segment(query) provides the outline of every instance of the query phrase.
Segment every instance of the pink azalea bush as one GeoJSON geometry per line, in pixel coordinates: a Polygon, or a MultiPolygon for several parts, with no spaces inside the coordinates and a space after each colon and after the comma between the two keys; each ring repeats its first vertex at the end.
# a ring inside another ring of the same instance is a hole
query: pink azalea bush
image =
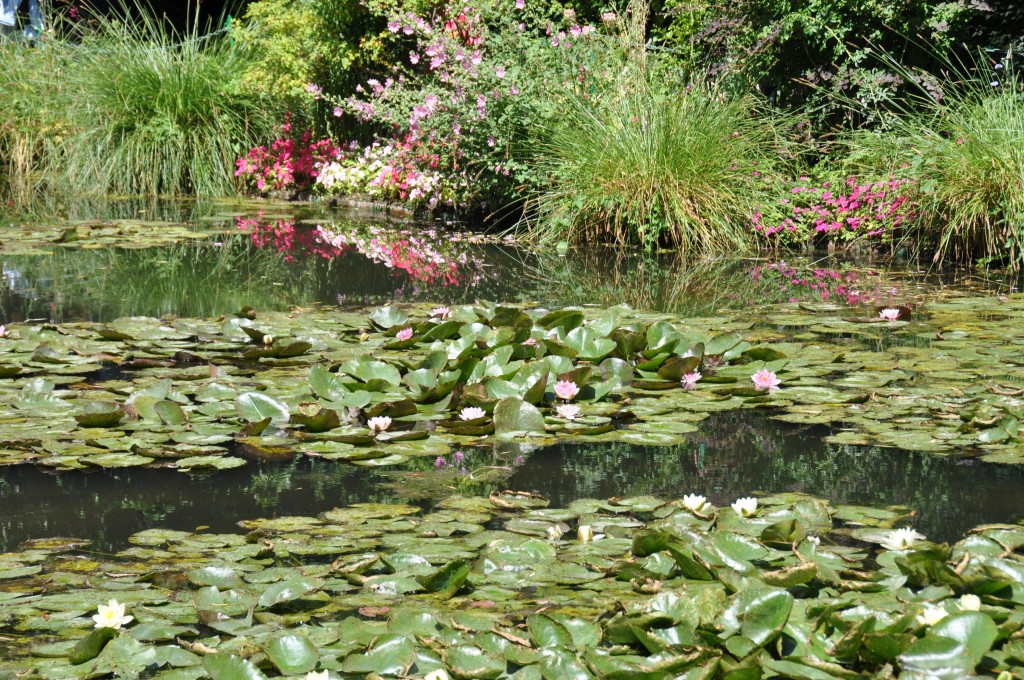
{"type": "Polygon", "coordinates": [[[235,177],[250,191],[263,195],[279,191],[294,194],[309,190],[317,179],[321,166],[328,162],[344,159],[344,153],[329,139],[313,140],[311,131],[307,129],[296,139],[293,135],[290,113],[279,129],[279,137],[268,146],[257,146],[236,161],[235,177]]]}
{"type": "Polygon", "coordinates": [[[870,181],[851,176],[840,182],[825,181],[817,182],[802,175],[797,181],[780,188],[778,202],[751,215],[751,228],[763,244],[770,245],[809,246],[858,242],[880,243],[892,239],[919,214],[919,201],[915,183],[912,179],[891,177],[884,180],[870,181]]]}

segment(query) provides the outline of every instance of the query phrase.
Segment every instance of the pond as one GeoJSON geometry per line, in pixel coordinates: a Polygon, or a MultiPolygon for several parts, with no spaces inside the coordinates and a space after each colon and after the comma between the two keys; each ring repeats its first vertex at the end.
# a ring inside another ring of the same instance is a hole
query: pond
{"type": "MultiPolygon", "coordinates": [[[[825,263],[779,264],[763,261],[688,262],[672,253],[648,254],[600,248],[563,253],[525,248],[508,238],[488,237],[435,225],[424,228],[303,207],[284,213],[232,209],[196,216],[197,207],[168,204],[142,211],[148,220],[162,211],[167,224],[190,232],[186,240],[145,248],[160,221],[140,221],[131,204],[115,204],[102,215],[51,224],[57,242],[40,246],[38,227],[26,229],[25,254],[1,253],[0,322],[108,322],[123,317],[216,317],[250,306],[265,311],[299,308],[352,308],[420,301],[453,305],[487,299],[547,306],[627,304],[686,317],[786,300],[873,302],[931,300],[977,292],[1011,293],[1015,282],[995,276],[870,269],[825,263]],[[71,229],[89,242],[87,248],[64,236],[71,229]],[[94,247],[108,237],[113,247],[94,247]]],[[[996,489],[1021,489],[1020,470],[963,459],[936,459],[925,454],[899,455],[891,449],[826,443],[829,428],[780,423],[762,413],[717,414],[677,446],[557,444],[499,461],[518,460],[504,484],[548,496],[557,507],[579,498],[648,494],[670,497],[700,491],[719,504],[752,492],[802,491],[840,503],[908,506],[917,512],[915,523],[937,538],[952,540],[976,523],[1012,520],[1024,508],[996,489]]],[[[91,539],[103,550],[117,550],[132,533],[151,526],[229,531],[238,520],[257,516],[314,513],[350,503],[412,498],[428,505],[437,494],[407,482],[416,471],[364,469],[306,458],[288,464],[248,466],[207,476],[143,469],[53,474],[28,466],[7,467],[0,478],[0,551],[27,539],[56,534],[91,539]],[[24,506],[25,498],[47,498],[44,506],[24,506]]],[[[471,473],[452,488],[489,492],[496,483],[474,485],[471,473]]],[[[892,343],[877,340],[861,343],[874,350],[892,343]]]]}
{"type": "Polygon", "coordinates": [[[537,248],[447,225],[410,225],[331,212],[320,205],[117,205],[60,219],[8,220],[0,265],[0,601],[0,616],[13,633],[0,636],[0,670],[36,669],[51,678],[133,675],[225,679],[326,670],[339,677],[420,676],[446,667],[460,677],[713,677],[717,669],[753,663],[784,677],[823,677],[836,670],[835,649],[851,667],[934,668],[935,648],[960,665],[940,677],[962,677],[975,667],[1014,668],[1022,652],[996,628],[1019,629],[1022,528],[1024,473],[1024,302],[1015,279],[983,272],[932,272],[831,259],[692,261],[673,253],[635,253],[606,248],[537,248]],[[98,616],[132,625],[121,632],[93,627],[92,611],[98,616]]]}
{"type": "Polygon", "coordinates": [[[936,457],[919,453],[896,455],[889,449],[828,444],[823,441],[828,428],[804,428],[770,420],[765,413],[715,415],[678,446],[556,444],[532,452],[525,446],[523,462],[514,462],[520,447],[509,445],[513,456],[497,457],[492,452],[465,449],[467,473],[439,490],[416,482],[424,476],[419,470],[369,470],[311,458],[197,476],[152,469],[135,469],[53,474],[25,465],[5,469],[0,483],[0,553],[28,539],[56,535],[89,539],[100,552],[115,552],[128,546],[127,537],[151,527],[230,534],[242,519],[316,514],[355,503],[406,501],[428,507],[443,492],[486,495],[500,487],[472,480],[477,468],[511,459],[512,475],[500,486],[547,496],[554,507],[564,507],[578,499],[650,495],[669,499],[700,492],[721,507],[748,493],[800,492],[829,500],[834,504],[903,505],[916,511],[914,527],[936,541],[954,541],[975,525],[1012,520],[1024,511],[1018,496],[1024,485],[1024,467],[936,457]],[[24,498],[45,499],[45,503],[24,503],[24,498]]]}

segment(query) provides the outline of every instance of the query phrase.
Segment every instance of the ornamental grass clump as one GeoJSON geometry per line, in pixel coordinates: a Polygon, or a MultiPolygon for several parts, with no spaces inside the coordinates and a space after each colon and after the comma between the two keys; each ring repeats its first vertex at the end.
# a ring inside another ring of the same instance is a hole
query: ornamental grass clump
{"type": "Polygon", "coordinates": [[[778,164],[784,145],[783,122],[769,114],[754,96],[730,96],[706,81],[671,93],[652,85],[646,75],[630,73],[606,91],[568,97],[563,113],[539,156],[550,183],[536,199],[530,223],[533,234],[542,241],[603,240],[652,246],[667,245],[697,252],[725,252],[746,247],[750,240],[749,219],[778,164]]]}
{"type": "Polygon", "coordinates": [[[280,113],[275,105],[241,89],[240,82],[253,57],[234,45],[227,34],[205,36],[198,23],[178,34],[142,5],[119,17],[96,17],[95,28],[83,35],[79,43],[53,41],[48,48],[65,52],[74,67],[66,69],[59,90],[54,93],[68,110],[70,130],[44,168],[47,186],[76,194],[106,192],[149,195],[221,195],[234,193],[235,159],[270,134],[280,113]]]}
{"type": "Polygon", "coordinates": [[[936,263],[948,258],[960,261],[1004,262],[1019,268],[1024,262],[1024,140],[1024,90],[1017,76],[1001,63],[990,73],[974,64],[966,76],[937,95],[922,90],[915,112],[906,111],[886,131],[855,134],[848,140],[855,164],[888,167],[915,180],[918,187],[922,217],[911,234],[918,250],[930,249],[936,263]]]}

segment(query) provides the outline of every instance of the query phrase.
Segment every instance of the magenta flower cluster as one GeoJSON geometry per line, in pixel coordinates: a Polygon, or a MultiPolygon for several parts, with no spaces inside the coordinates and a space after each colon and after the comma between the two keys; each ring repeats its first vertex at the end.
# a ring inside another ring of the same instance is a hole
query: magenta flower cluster
{"type": "Polygon", "coordinates": [[[859,240],[880,241],[890,237],[901,227],[916,217],[918,210],[914,180],[899,178],[870,182],[850,177],[837,186],[827,181],[817,184],[802,176],[798,181],[787,187],[777,204],[752,215],[751,221],[754,232],[770,239],[773,244],[819,244],[826,241],[837,242],[849,242],[859,240]],[[768,218],[770,212],[776,219],[768,218]]]}
{"type": "Polygon", "coordinates": [[[279,137],[268,146],[258,146],[250,150],[246,156],[237,159],[235,176],[252,189],[261,194],[277,191],[300,192],[310,189],[315,182],[321,165],[327,162],[344,159],[343,151],[328,139],[313,141],[310,130],[305,130],[297,140],[292,134],[290,114],[279,128],[279,137]]]}

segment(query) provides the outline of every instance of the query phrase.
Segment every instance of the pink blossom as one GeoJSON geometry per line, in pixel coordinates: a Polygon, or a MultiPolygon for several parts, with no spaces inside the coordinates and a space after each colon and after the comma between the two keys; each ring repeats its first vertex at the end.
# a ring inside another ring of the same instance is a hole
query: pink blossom
{"type": "Polygon", "coordinates": [[[756,390],[762,391],[766,390],[770,392],[777,390],[781,384],[781,381],[774,372],[766,369],[762,369],[752,374],[751,379],[756,390]]]}
{"type": "Polygon", "coordinates": [[[333,110],[333,115],[336,117],[341,117],[343,113],[343,109],[339,106],[335,106],[333,110]]]}
{"type": "Polygon", "coordinates": [[[446,305],[441,307],[437,307],[432,309],[431,313],[431,317],[437,317],[442,320],[446,320],[450,317],[451,313],[450,309],[446,305]]]}
{"type": "Polygon", "coordinates": [[[515,3],[515,8],[521,10],[525,8],[525,0],[516,0],[515,3]]]}
{"type": "Polygon", "coordinates": [[[698,371],[692,371],[694,372],[689,372],[683,375],[682,383],[684,389],[689,390],[695,389],[697,382],[704,376],[698,371]]]}
{"type": "Polygon", "coordinates": [[[500,79],[504,78],[506,74],[506,70],[504,66],[499,66],[495,70],[496,77],[500,79]]]}
{"type": "Polygon", "coordinates": [[[555,395],[560,399],[567,401],[572,399],[579,393],[580,389],[575,382],[571,381],[563,380],[557,382],[554,387],[555,395]]]}
{"type": "Polygon", "coordinates": [[[900,312],[899,308],[884,308],[879,313],[879,318],[886,320],[891,322],[899,320],[900,312]]]}
{"type": "Polygon", "coordinates": [[[415,52],[410,52],[409,57],[410,63],[414,65],[418,64],[420,60],[419,54],[415,52]]]}
{"type": "Polygon", "coordinates": [[[410,326],[402,329],[397,332],[396,337],[399,341],[405,341],[410,340],[413,336],[413,330],[410,326]]]}

